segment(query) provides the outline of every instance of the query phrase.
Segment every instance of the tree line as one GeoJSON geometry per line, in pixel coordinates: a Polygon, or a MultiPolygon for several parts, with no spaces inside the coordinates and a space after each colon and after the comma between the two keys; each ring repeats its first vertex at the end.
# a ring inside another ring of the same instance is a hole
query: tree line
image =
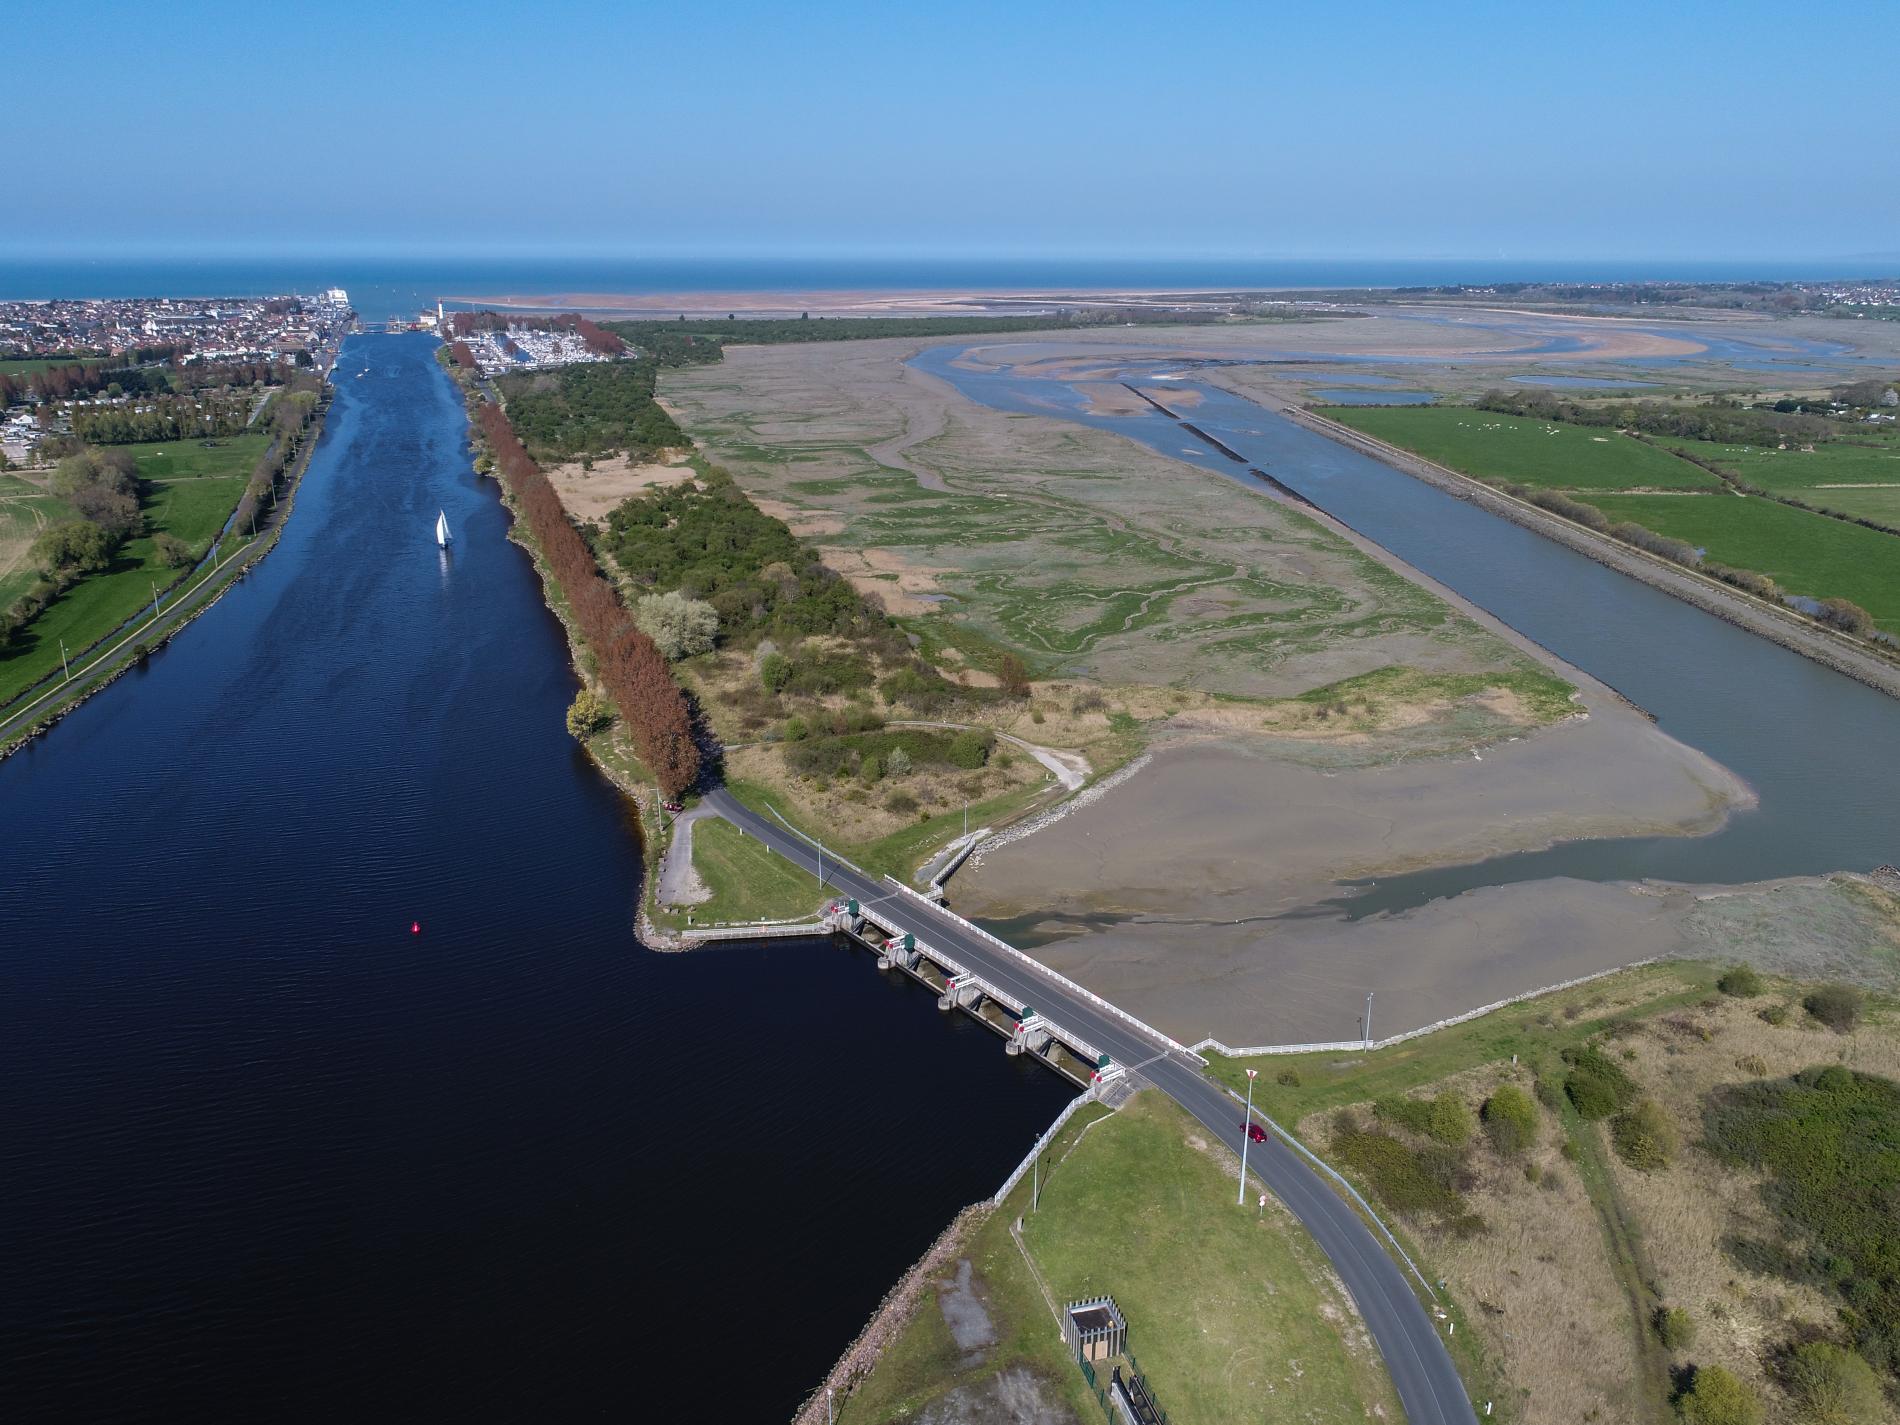
{"type": "MultiPolygon", "coordinates": [[[[672,366],[715,363],[723,358],[723,344],[784,344],[901,337],[920,338],[1058,330],[1085,324],[1072,313],[1035,317],[946,316],[913,318],[814,317],[758,319],[697,319],[613,321],[605,327],[660,364],[672,366]]],[[[1172,320],[1185,320],[1182,314],[1169,314],[1172,320]]]]}
{"type": "Polygon", "coordinates": [[[588,546],[568,518],[559,496],[515,433],[509,417],[496,404],[481,403],[477,419],[500,472],[529,527],[593,654],[597,675],[633,739],[637,752],[667,797],[678,797],[695,783],[700,771],[700,755],[689,705],[656,643],[633,623],[614,586],[603,577],[588,546]]]}
{"type": "Polygon", "coordinates": [[[111,445],[225,437],[243,433],[249,422],[252,404],[247,396],[218,397],[164,396],[142,404],[118,404],[99,407],[75,407],[70,414],[73,433],[88,444],[111,445]]]}
{"type": "Polygon", "coordinates": [[[496,385],[507,405],[514,432],[536,459],[566,460],[621,450],[637,458],[690,444],[674,420],[654,401],[655,366],[640,360],[573,364],[548,371],[510,373],[497,378],[496,385]]]}
{"type": "Polygon", "coordinates": [[[1521,417],[1595,427],[1638,431],[1646,434],[1724,443],[1776,447],[1786,440],[1827,441],[1839,434],[1838,425],[1820,416],[1755,409],[1728,402],[1700,404],[1673,404],[1651,401],[1593,404],[1570,399],[1547,390],[1489,390],[1473,404],[1480,409],[1521,417]]]}

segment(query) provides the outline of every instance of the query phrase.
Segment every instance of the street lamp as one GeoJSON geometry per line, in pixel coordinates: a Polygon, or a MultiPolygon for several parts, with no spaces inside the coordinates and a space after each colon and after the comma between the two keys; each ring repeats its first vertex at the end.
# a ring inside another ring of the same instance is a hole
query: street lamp
{"type": "Polygon", "coordinates": [[[1245,1199],[1247,1158],[1252,1126],[1251,1111],[1251,1098],[1253,1083],[1258,1071],[1250,1068],[1246,1070],[1247,1082],[1246,1117],[1242,1126],[1242,1151],[1237,1205],[1244,1206],[1245,1199]]]}
{"type": "Polygon", "coordinates": [[[835,1420],[833,1401],[834,1392],[833,1388],[828,1386],[826,1390],[827,1400],[827,1413],[828,1425],[832,1425],[835,1420]]]}

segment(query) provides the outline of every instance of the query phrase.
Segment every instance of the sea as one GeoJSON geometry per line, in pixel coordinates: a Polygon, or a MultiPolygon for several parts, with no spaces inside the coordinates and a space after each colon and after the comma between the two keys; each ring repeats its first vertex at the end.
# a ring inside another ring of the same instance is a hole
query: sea
{"type": "Polygon", "coordinates": [[[1367,288],[1532,281],[1569,282],[1850,280],[1900,270],[1897,259],[1761,259],[1757,260],[1456,258],[1428,259],[1182,257],[1178,258],[843,256],[717,258],[369,256],[359,253],[255,258],[0,256],[0,300],[167,296],[259,296],[343,286],[364,321],[379,322],[412,313],[444,296],[471,297],[585,292],[622,294],[865,291],[1367,288]]]}

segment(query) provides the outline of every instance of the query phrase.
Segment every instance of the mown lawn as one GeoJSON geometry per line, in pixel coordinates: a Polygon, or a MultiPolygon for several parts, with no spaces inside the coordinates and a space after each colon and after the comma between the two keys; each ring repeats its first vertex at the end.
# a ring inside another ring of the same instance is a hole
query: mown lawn
{"type": "Polygon", "coordinates": [[[1614,521],[1633,521],[1655,532],[1706,550],[1707,557],[1721,564],[1758,571],[1774,579],[1787,592],[1819,599],[1842,597],[1864,608],[1884,631],[1900,634],[1900,538],[1761,498],[1739,498],[1728,494],[1692,497],[1591,494],[1588,500],[1614,521]]]}
{"type": "Polygon", "coordinates": [[[698,924],[810,917],[827,896],[812,873],[802,870],[720,818],[707,817],[692,826],[693,864],[713,898],[693,908],[693,918],[698,924]]]}
{"type": "Polygon", "coordinates": [[[1101,1416],[1008,1229],[1021,1215],[1026,1243],[1056,1302],[1112,1294],[1129,1322],[1129,1345],[1170,1419],[1344,1422],[1397,1417],[1396,1397],[1376,1356],[1363,1346],[1350,1350],[1337,1327],[1352,1318],[1311,1239],[1281,1211],[1236,1206],[1231,1169],[1197,1145],[1206,1135],[1174,1103],[1149,1090],[1109,1118],[1093,1106],[1081,1110],[1043,1160],[1040,1207],[1031,1212],[1029,1177],[975,1234],[968,1253],[999,1341],[978,1359],[955,1349],[933,1292],[857,1393],[844,1402],[838,1418],[849,1423],[915,1418],[929,1402],[956,1386],[975,1387],[1005,1368],[1026,1368],[1045,1382],[1045,1393],[1067,1400],[1086,1422],[1101,1416]]]}
{"type": "Polygon", "coordinates": [[[1720,489],[1718,478],[1665,451],[1612,430],[1524,418],[1463,407],[1325,407],[1322,415],[1481,480],[1563,490],[1720,489]]]}
{"type": "MultiPolygon", "coordinates": [[[[154,536],[165,531],[184,541],[195,559],[203,555],[239,500],[253,465],[269,444],[267,435],[245,435],[207,444],[199,442],[144,443],[127,446],[148,483],[143,506],[148,532],[126,543],[109,568],[74,585],[19,634],[12,646],[0,651],[0,704],[61,666],[60,640],[74,655],[152,604],[152,586],[166,587],[179,573],[157,557],[154,536]]],[[[67,512],[63,503],[46,498],[14,505],[15,517],[26,518],[25,505],[29,502],[53,519],[67,512]]],[[[32,582],[32,575],[15,575],[0,581],[0,592],[14,598],[32,582]]],[[[0,518],[7,518],[7,504],[0,501],[0,518]]]]}

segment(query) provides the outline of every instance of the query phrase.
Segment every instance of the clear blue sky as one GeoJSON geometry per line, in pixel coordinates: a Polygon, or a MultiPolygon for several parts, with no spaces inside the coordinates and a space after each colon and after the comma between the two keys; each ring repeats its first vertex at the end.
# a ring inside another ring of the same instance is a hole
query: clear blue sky
{"type": "Polygon", "coordinates": [[[1887,3],[1459,3],[951,4],[455,3],[335,0],[313,5],[142,2],[8,6],[9,145],[0,198],[0,252],[190,251],[704,253],[1240,254],[1261,256],[1846,257],[1900,250],[1900,136],[1894,129],[1894,11],[1887,3]]]}

